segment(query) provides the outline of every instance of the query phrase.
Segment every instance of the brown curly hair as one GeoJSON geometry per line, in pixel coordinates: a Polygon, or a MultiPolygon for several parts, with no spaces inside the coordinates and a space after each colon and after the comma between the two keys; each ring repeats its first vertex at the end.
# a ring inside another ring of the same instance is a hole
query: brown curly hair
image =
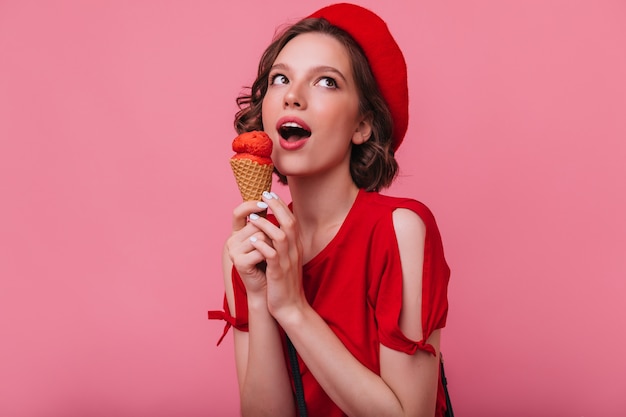
{"type": "MultiPolygon", "coordinates": [[[[348,33],[337,27],[332,25],[326,19],[308,18],[300,21],[278,34],[263,54],[259,63],[257,77],[248,93],[243,93],[235,100],[240,110],[236,113],[234,122],[235,130],[240,133],[256,130],[264,130],[261,116],[263,99],[267,91],[269,82],[269,73],[274,62],[280,52],[289,41],[300,34],[315,32],[331,35],[345,46],[351,58],[353,69],[353,75],[359,91],[359,109],[362,114],[372,114],[372,132],[370,138],[361,145],[352,145],[350,165],[351,176],[357,187],[372,191],[378,191],[389,186],[398,174],[398,165],[394,155],[392,135],[393,131],[393,123],[390,111],[379,89],[363,50],[348,33]]],[[[286,184],[287,178],[276,171],[281,183],[286,184]]]]}

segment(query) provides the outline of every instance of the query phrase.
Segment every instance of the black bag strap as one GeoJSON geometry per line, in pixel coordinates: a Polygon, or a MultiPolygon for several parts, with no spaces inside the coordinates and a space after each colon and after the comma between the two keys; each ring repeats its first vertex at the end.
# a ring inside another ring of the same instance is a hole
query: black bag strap
{"type": "Polygon", "coordinates": [[[298,412],[299,417],[306,417],[308,416],[304,394],[300,369],[295,348],[292,343],[288,336],[286,336],[290,366],[294,382],[296,401],[298,412]]]}
{"type": "Polygon", "coordinates": [[[447,386],[447,379],[445,375],[443,355],[444,354],[440,353],[440,371],[442,383],[445,395],[446,403],[446,408],[445,417],[454,417],[454,414],[447,386]]]}

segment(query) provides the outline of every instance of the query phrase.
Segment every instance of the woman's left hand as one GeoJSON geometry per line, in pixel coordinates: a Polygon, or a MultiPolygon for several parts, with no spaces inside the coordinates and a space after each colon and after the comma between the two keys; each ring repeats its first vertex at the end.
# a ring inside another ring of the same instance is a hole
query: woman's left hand
{"type": "Polygon", "coordinates": [[[263,199],[272,211],[278,223],[278,227],[262,217],[254,219],[254,224],[271,240],[271,245],[261,240],[257,240],[251,243],[266,259],[267,267],[265,271],[268,309],[272,316],[280,322],[282,318],[286,318],[289,314],[307,303],[302,285],[302,246],[299,236],[296,218],[286,204],[273,193],[263,193],[263,199]]]}

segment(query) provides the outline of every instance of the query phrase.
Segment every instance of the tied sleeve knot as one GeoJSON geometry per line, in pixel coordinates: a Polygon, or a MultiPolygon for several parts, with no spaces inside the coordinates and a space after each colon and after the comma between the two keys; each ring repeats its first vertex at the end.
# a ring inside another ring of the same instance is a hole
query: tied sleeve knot
{"type": "Polygon", "coordinates": [[[415,354],[418,350],[421,351],[428,352],[434,356],[438,355],[435,349],[431,344],[426,342],[426,338],[418,341],[413,340],[405,336],[398,326],[391,331],[392,332],[380,334],[381,343],[392,349],[404,352],[411,355],[415,354]]]}
{"type": "Polygon", "coordinates": [[[232,316],[229,309],[228,304],[225,297],[224,302],[224,310],[214,310],[208,311],[208,320],[222,320],[226,321],[223,332],[217,343],[218,347],[219,346],[228,332],[231,327],[241,331],[248,331],[248,325],[247,321],[240,320],[236,317],[232,316]]]}
{"type": "Polygon", "coordinates": [[[208,311],[208,320],[222,320],[226,321],[223,332],[216,345],[219,346],[231,327],[235,324],[235,318],[229,315],[224,311],[208,311]]]}

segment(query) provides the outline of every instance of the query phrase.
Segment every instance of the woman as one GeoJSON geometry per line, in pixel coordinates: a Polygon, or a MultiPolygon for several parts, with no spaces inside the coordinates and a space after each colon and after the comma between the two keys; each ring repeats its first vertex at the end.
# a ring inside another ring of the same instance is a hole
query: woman
{"type": "Polygon", "coordinates": [[[225,319],[233,328],[242,415],[297,416],[291,368],[287,359],[287,342],[294,343],[309,416],[441,416],[446,409],[439,373],[440,330],[445,324],[447,312],[446,293],[449,273],[435,220],[426,206],[414,200],[383,196],[378,191],[390,185],[398,172],[394,154],[404,138],[408,121],[406,61],[384,22],[369,10],[350,4],[335,4],[322,9],[284,31],[265,51],[251,93],[237,99],[241,109],[234,122],[238,132],[264,130],[273,140],[272,158],[281,181],[289,186],[292,201],[289,205],[273,193],[265,193],[261,202],[245,202],[234,209],[232,234],[225,245],[223,260],[226,292],[224,312],[210,312],[209,318],[225,319]],[[255,214],[268,208],[272,214],[265,218],[255,214]]]}

